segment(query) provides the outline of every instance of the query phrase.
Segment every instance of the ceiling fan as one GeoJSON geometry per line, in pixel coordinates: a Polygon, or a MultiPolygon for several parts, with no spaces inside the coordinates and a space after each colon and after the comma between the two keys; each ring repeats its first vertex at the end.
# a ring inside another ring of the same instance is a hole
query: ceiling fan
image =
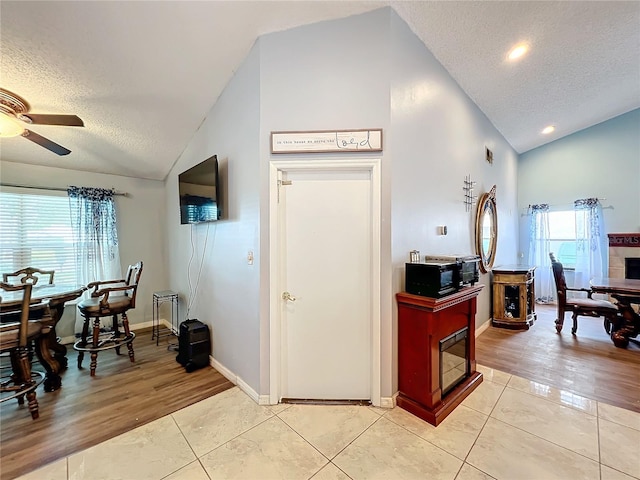
{"type": "Polygon", "coordinates": [[[84,127],[83,121],[76,115],[54,114],[38,114],[29,112],[30,108],[29,104],[19,96],[5,89],[0,88],[0,138],[21,136],[45,148],[58,155],[68,155],[71,151],[64,147],[22,126],[19,121],[29,124],[38,125],[75,126],[84,127]]]}

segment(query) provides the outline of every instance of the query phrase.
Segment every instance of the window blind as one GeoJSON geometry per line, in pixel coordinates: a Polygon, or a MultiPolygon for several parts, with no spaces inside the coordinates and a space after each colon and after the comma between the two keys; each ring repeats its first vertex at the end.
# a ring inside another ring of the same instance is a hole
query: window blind
{"type": "Polygon", "coordinates": [[[70,214],[69,201],[67,196],[0,192],[0,273],[12,272],[25,267],[33,267],[45,270],[55,270],[54,283],[76,284],[76,274],[74,248],[70,214]]]}

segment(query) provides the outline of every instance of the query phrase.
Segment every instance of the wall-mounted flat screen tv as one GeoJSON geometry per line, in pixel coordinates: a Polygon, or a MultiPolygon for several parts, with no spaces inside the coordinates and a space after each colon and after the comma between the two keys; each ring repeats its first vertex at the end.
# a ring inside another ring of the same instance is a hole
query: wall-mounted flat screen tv
{"type": "Polygon", "coordinates": [[[220,204],[222,198],[219,184],[217,155],[212,156],[180,174],[178,178],[179,184],[180,214],[181,224],[191,224],[215,221],[222,218],[220,204]]]}

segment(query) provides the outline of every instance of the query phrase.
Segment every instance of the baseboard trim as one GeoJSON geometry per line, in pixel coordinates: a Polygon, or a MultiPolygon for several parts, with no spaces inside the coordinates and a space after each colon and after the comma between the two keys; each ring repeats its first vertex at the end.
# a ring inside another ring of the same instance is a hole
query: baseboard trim
{"type": "Polygon", "coordinates": [[[130,330],[134,331],[141,330],[147,328],[152,328],[153,326],[153,321],[145,321],[147,322],[137,323],[130,323],[130,330]]]}
{"type": "Polygon", "coordinates": [[[244,381],[239,377],[237,377],[237,386],[252,399],[258,404],[260,404],[260,395],[254,390],[244,381]]]}
{"type": "Polygon", "coordinates": [[[210,361],[210,365],[220,373],[232,383],[236,386],[238,383],[238,379],[236,375],[217,360],[213,356],[209,356],[210,361]]]}
{"type": "Polygon", "coordinates": [[[491,320],[489,319],[478,328],[476,329],[474,334],[476,338],[488,329],[491,325],[491,320]]]}
{"type": "Polygon", "coordinates": [[[398,395],[397,391],[393,396],[389,397],[381,397],[381,402],[380,407],[382,408],[391,409],[395,408],[396,404],[396,399],[398,395]]]}
{"type": "Polygon", "coordinates": [[[231,382],[238,387],[259,405],[269,405],[269,395],[260,395],[254,390],[240,377],[235,374],[212,356],[209,356],[210,361],[210,365],[231,382]]]}
{"type": "Polygon", "coordinates": [[[70,345],[74,344],[76,340],[75,336],[66,336],[68,337],[63,337],[60,339],[60,343],[64,345],[70,345]]]}

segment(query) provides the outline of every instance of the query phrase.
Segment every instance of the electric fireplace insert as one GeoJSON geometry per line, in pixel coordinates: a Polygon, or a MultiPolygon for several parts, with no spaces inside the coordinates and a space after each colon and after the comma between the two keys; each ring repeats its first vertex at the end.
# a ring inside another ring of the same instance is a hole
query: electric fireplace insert
{"type": "Polygon", "coordinates": [[[468,328],[466,327],[440,340],[439,344],[440,356],[440,384],[443,396],[445,395],[462,381],[469,376],[468,336],[468,328]]]}

